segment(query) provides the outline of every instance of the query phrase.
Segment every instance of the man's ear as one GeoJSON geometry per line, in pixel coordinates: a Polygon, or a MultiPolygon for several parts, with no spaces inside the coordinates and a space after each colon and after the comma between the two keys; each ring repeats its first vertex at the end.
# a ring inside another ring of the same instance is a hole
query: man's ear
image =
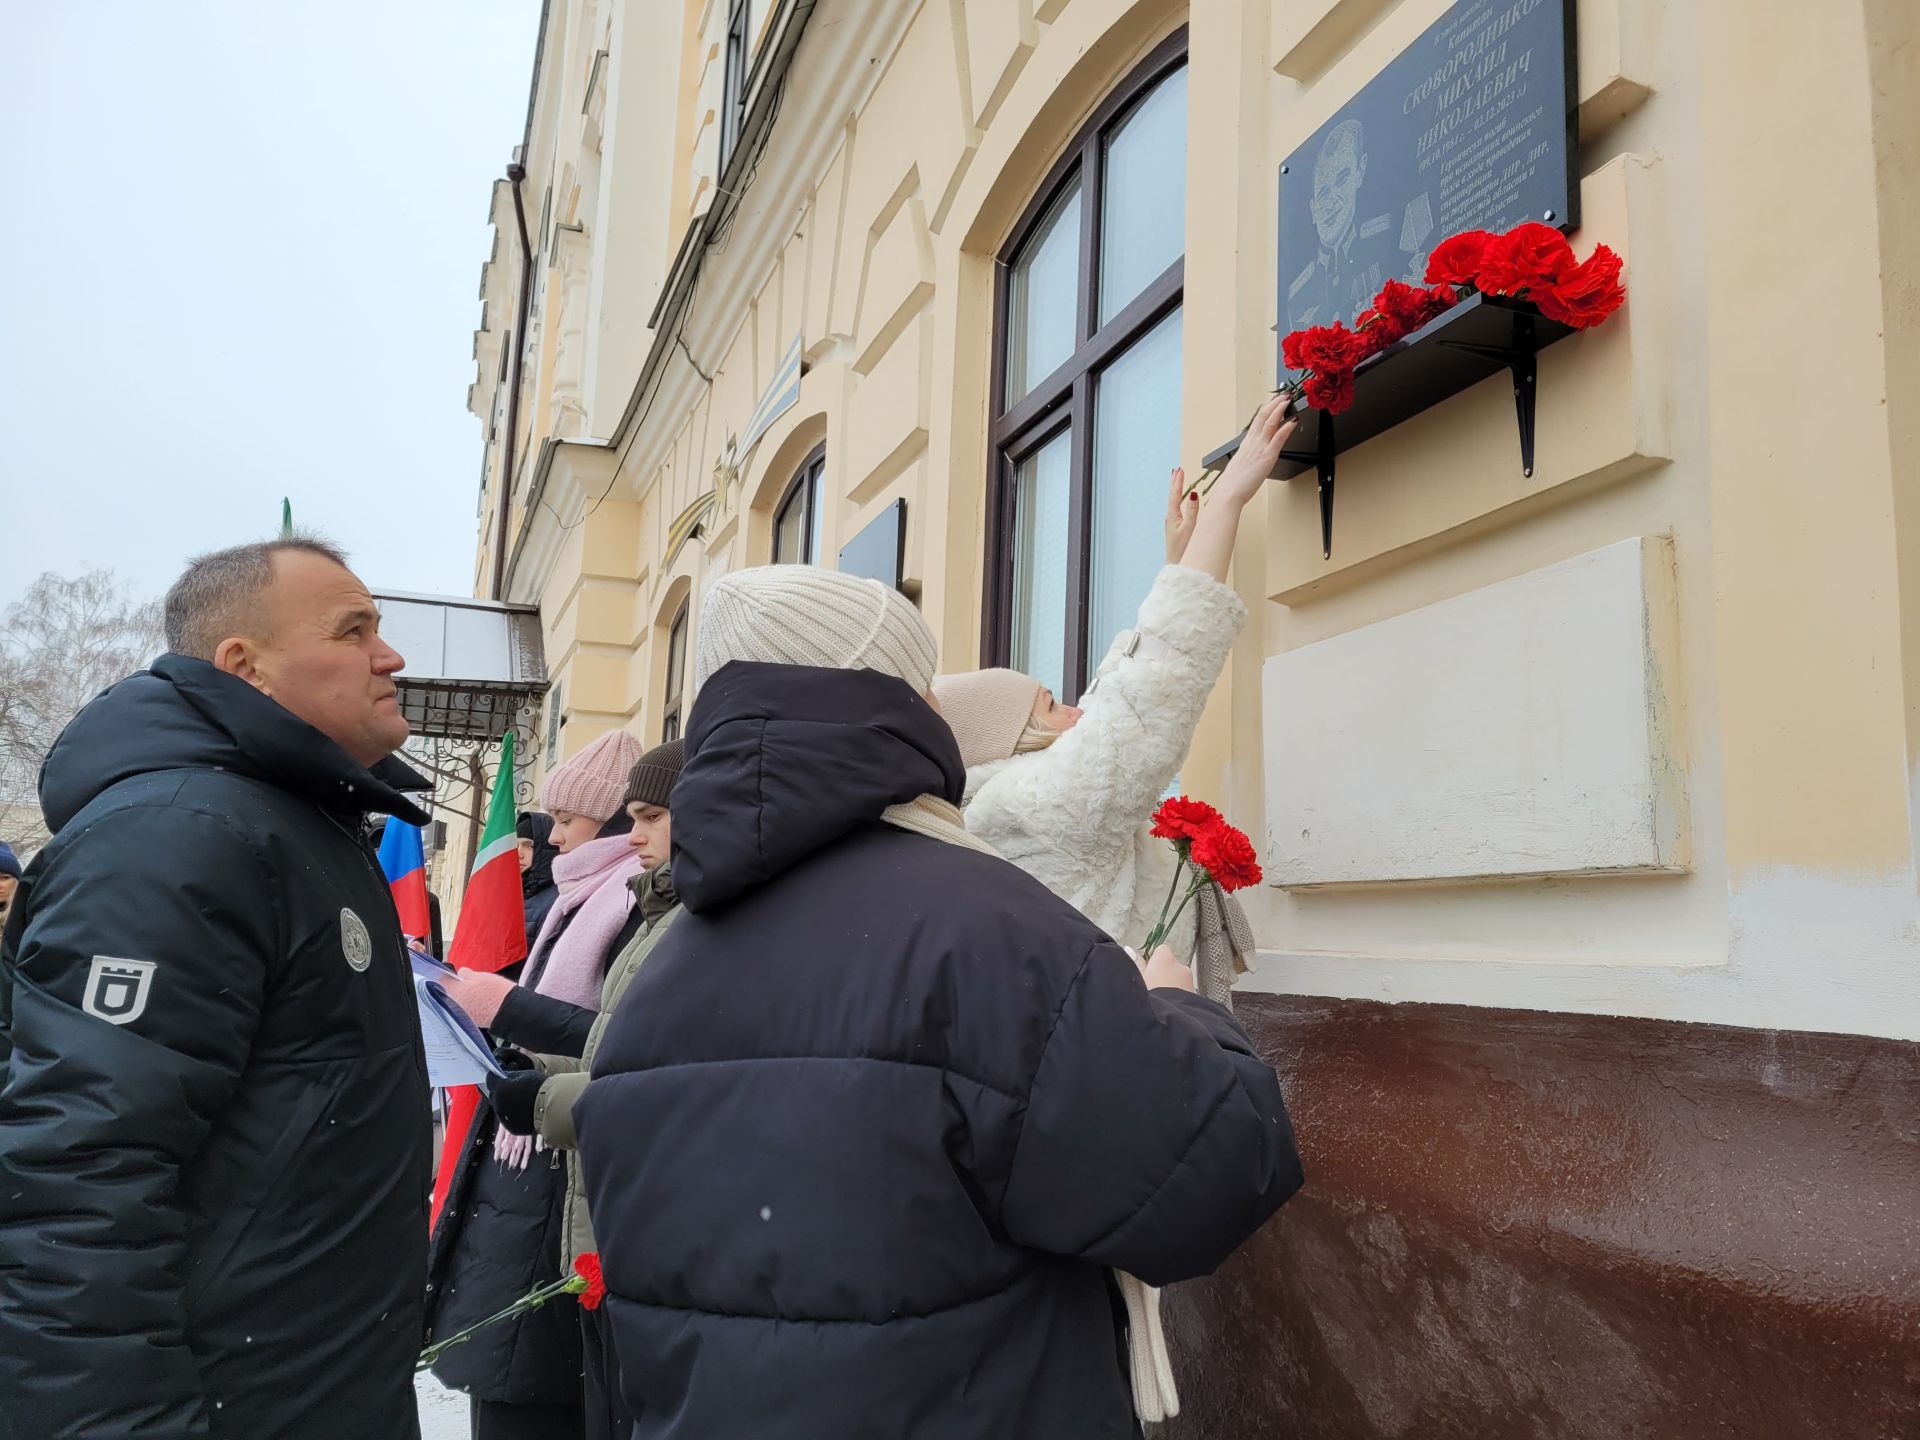
{"type": "Polygon", "coordinates": [[[242,679],[265,694],[271,694],[270,688],[257,663],[258,657],[252,642],[240,637],[230,637],[216,645],[211,661],[218,669],[242,679]]]}

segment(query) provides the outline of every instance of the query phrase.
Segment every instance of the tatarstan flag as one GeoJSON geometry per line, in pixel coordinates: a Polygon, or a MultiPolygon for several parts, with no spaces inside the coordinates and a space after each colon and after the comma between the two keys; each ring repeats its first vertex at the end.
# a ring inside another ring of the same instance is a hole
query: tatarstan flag
{"type": "MultiPolygon", "coordinates": [[[[485,822],[446,961],[453,967],[495,972],[526,957],[525,921],[514,804],[514,757],[512,732],[503,737],[501,760],[492,791],[485,822]]],[[[463,1086],[450,1089],[447,1129],[432,1196],[431,1222],[437,1222],[479,1106],[480,1092],[476,1086],[463,1086]]]]}
{"type": "Polygon", "coordinates": [[[493,972],[526,958],[525,919],[513,797],[514,754],[512,732],[503,737],[501,759],[481,836],[446,960],[453,967],[493,972]]]}

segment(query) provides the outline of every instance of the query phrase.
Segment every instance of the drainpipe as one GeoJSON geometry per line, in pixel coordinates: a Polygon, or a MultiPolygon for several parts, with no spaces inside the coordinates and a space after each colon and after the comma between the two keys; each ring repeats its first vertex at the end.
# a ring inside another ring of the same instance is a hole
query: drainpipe
{"type": "Polygon", "coordinates": [[[521,273],[509,392],[504,455],[498,501],[491,588],[493,600],[504,600],[508,533],[517,446],[526,336],[534,277],[532,271],[533,253],[529,238],[522,189],[526,175],[525,166],[517,161],[507,167],[506,176],[511,184],[521,252],[521,273]]]}

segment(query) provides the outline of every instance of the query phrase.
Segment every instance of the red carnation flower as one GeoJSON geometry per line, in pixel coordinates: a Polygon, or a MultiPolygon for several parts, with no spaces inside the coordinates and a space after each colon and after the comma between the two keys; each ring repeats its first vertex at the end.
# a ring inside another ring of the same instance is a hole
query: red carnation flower
{"type": "Polygon", "coordinates": [[[1223,890],[1231,892],[1260,883],[1263,877],[1255,849],[1244,833],[1223,820],[1193,841],[1192,860],[1205,869],[1223,890]]]}
{"type": "Polygon", "coordinates": [[[1189,842],[1225,821],[1219,811],[1210,805],[1181,795],[1166,799],[1154,813],[1151,836],[1178,842],[1189,842]]]}
{"type": "Polygon", "coordinates": [[[1560,281],[1576,267],[1571,247],[1559,231],[1539,222],[1525,222],[1496,239],[1483,250],[1476,284],[1484,292],[1517,297],[1536,292],[1560,281]]]}
{"type": "Polygon", "coordinates": [[[587,1287],[581,1295],[579,1303],[585,1309],[590,1311],[598,1308],[605,1298],[607,1291],[602,1272],[600,1258],[597,1253],[589,1252],[576,1257],[573,1267],[576,1275],[587,1282],[587,1287]]]}
{"type": "Polygon", "coordinates": [[[1423,324],[1446,312],[1459,302],[1460,296],[1451,283],[1439,283],[1417,293],[1421,296],[1421,311],[1423,324]]]}
{"type": "Polygon", "coordinates": [[[1375,308],[1363,312],[1356,322],[1356,334],[1364,339],[1368,355],[1382,352],[1405,336],[1409,328],[1400,318],[1375,308]]]}
{"type": "Polygon", "coordinates": [[[1485,230],[1470,230],[1450,237],[1440,243],[1430,254],[1425,275],[1428,284],[1472,285],[1477,283],[1482,256],[1486,248],[1495,237],[1485,230]]]}
{"type": "Polygon", "coordinates": [[[1337,322],[1331,325],[1310,327],[1288,334],[1282,341],[1282,359],[1289,369],[1320,372],[1349,369],[1368,353],[1366,338],[1348,330],[1343,323],[1337,322]]]}
{"type": "Polygon", "coordinates": [[[1296,330],[1284,335],[1281,345],[1281,355],[1284,368],[1290,371],[1301,371],[1308,368],[1302,348],[1303,341],[1308,332],[1304,330],[1296,330]]]}
{"type": "Polygon", "coordinates": [[[1622,262],[1618,254],[1605,245],[1599,245],[1590,257],[1557,282],[1533,294],[1532,298],[1546,317],[1577,329],[1591,328],[1609,318],[1624,301],[1625,293],[1620,281],[1622,262]]]}
{"type": "Polygon", "coordinates": [[[1403,334],[1418,328],[1427,319],[1426,308],[1428,292],[1417,289],[1396,279],[1387,279],[1374,302],[1379,313],[1399,326],[1403,334]]]}
{"type": "Polygon", "coordinates": [[[1332,372],[1316,372],[1306,378],[1304,385],[1304,395],[1308,405],[1334,415],[1342,413],[1351,406],[1355,397],[1355,379],[1351,368],[1332,372]]]}

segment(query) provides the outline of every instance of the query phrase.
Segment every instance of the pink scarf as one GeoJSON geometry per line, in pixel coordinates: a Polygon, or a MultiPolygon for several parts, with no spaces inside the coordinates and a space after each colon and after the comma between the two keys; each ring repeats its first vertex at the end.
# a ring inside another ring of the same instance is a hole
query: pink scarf
{"type": "MultiPolygon", "coordinates": [[[[598,1009],[609,949],[636,902],[628,881],[645,870],[642,859],[624,834],[598,838],[555,858],[551,867],[559,896],[546,916],[531,954],[537,959],[567,916],[574,916],[552,945],[533,985],[535,992],[591,1009],[598,1009]]],[[[515,1136],[501,1129],[496,1135],[495,1150],[502,1162],[520,1170],[537,1147],[533,1137],[515,1136]]],[[[532,969],[531,962],[519,982],[524,986],[532,969]]]]}

